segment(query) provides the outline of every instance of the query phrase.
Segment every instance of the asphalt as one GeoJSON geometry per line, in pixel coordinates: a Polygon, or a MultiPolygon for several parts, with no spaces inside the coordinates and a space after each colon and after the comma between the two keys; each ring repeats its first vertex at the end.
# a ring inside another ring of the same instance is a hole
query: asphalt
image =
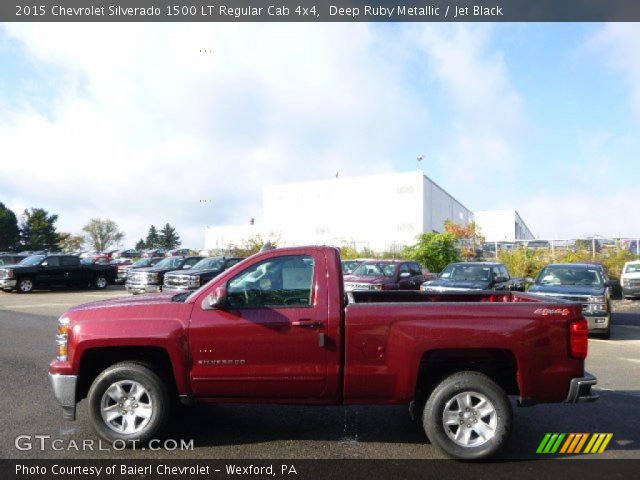
{"type": "MultiPolygon", "coordinates": [[[[77,422],[64,421],[52,395],[47,374],[48,363],[54,356],[56,317],[75,304],[126,294],[121,287],[110,287],[107,291],[37,292],[27,295],[0,293],[0,389],[3,407],[0,411],[0,458],[20,459],[39,458],[200,459],[434,459],[443,457],[439,450],[429,444],[419,426],[411,421],[405,407],[385,406],[311,407],[263,405],[226,405],[198,406],[180,410],[173,415],[165,438],[188,443],[193,439],[193,449],[175,449],[115,451],[99,443],[88,422],[85,401],[79,405],[77,422]],[[17,448],[16,437],[28,435],[33,447],[23,450],[17,448]],[[93,450],[68,450],[69,445],[93,441],[93,450]],[[51,437],[43,439],[45,449],[40,448],[36,435],[51,437]],[[53,450],[52,439],[60,439],[56,445],[64,450],[53,450]]],[[[566,405],[562,404],[515,408],[515,426],[509,443],[499,456],[504,460],[537,459],[536,448],[546,432],[613,432],[613,439],[600,458],[640,458],[640,302],[616,301],[611,340],[591,340],[587,368],[598,377],[600,401],[590,404],[566,405]]],[[[574,455],[571,459],[584,459],[595,456],[574,455]]]]}

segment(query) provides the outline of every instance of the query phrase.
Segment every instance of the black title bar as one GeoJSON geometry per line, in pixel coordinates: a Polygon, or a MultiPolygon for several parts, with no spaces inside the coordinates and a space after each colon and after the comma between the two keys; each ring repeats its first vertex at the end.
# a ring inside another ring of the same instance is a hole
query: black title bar
{"type": "Polygon", "coordinates": [[[0,4],[0,22],[255,22],[507,22],[598,22],[603,21],[626,22],[640,22],[640,1],[634,0],[437,0],[411,1],[306,0],[228,0],[224,1],[188,0],[3,0],[0,4]]]}

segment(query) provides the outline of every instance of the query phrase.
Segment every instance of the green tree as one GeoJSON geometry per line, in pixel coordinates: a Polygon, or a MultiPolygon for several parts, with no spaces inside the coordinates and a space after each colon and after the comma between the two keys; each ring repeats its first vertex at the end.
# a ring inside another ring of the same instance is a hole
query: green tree
{"type": "Polygon", "coordinates": [[[23,248],[29,250],[55,250],[58,246],[59,239],[55,224],[59,216],[54,214],[50,215],[46,210],[39,208],[32,208],[24,211],[21,219],[20,232],[20,242],[23,248]]]}
{"type": "Polygon", "coordinates": [[[9,209],[0,201],[0,250],[11,250],[15,249],[19,242],[20,238],[20,234],[17,217],[13,211],[9,209]]]}
{"type": "Polygon", "coordinates": [[[460,254],[456,247],[456,236],[450,233],[425,233],[417,236],[417,244],[405,248],[403,255],[418,262],[433,272],[439,272],[449,263],[459,260],[460,254]]]}
{"type": "Polygon", "coordinates": [[[266,240],[259,234],[249,238],[240,246],[231,244],[228,248],[229,254],[231,256],[248,257],[256,253],[258,253],[267,241],[275,248],[277,248],[280,241],[278,238],[266,240]]]}
{"type": "Polygon", "coordinates": [[[74,235],[70,233],[66,232],[60,232],[58,236],[58,246],[62,251],[67,252],[76,252],[81,250],[84,244],[85,240],[83,236],[79,235],[74,235]]]}
{"type": "Polygon", "coordinates": [[[159,247],[160,238],[156,228],[154,225],[151,225],[148,232],[145,242],[145,246],[150,249],[159,247]]]}
{"type": "Polygon", "coordinates": [[[87,225],[83,226],[83,231],[87,234],[85,238],[86,242],[95,250],[99,252],[105,251],[110,246],[120,241],[124,237],[124,233],[119,231],[116,222],[110,219],[106,219],[92,218],[87,225]]]}
{"type": "Polygon", "coordinates": [[[135,250],[140,251],[146,249],[146,244],[144,240],[144,239],[141,238],[135,245],[135,250]]]}
{"type": "Polygon", "coordinates": [[[181,245],[181,240],[174,227],[173,227],[167,222],[160,232],[159,241],[159,246],[169,249],[173,249],[181,245]]]}

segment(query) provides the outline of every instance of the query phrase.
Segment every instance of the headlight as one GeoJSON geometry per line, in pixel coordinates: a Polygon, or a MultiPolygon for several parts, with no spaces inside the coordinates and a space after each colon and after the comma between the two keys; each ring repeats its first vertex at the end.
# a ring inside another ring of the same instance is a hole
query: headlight
{"type": "Polygon", "coordinates": [[[376,285],[371,285],[371,290],[374,290],[379,291],[383,290],[383,285],[381,284],[374,284],[376,285]]]}
{"type": "Polygon", "coordinates": [[[588,300],[589,303],[604,303],[606,302],[606,298],[603,296],[590,296],[588,300]]]}
{"type": "Polygon", "coordinates": [[[7,275],[6,275],[8,279],[14,278],[14,270],[12,269],[5,269],[7,275]]]}
{"type": "Polygon", "coordinates": [[[199,287],[201,283],[201,280],[200,276],[191,276],[189,279],[189,285],[192,287],[199,287]]]}
{"type": "Polygon", "coordinates": [[[57,361],[67,361],[68,357],[68,338],[70,326],[70,321],[67,317],[63,317],[58,319],[58,333],[56,337],[57,351],[57,361]]]}

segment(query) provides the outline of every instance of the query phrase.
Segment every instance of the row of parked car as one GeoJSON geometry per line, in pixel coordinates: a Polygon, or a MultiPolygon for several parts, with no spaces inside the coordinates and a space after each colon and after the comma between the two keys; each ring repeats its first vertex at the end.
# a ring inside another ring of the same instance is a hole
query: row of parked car
{"type": "MultiPolygon", "coordinates": [[[[506,266],[496,262],[458,262],[450,264],[437,275],[424,270],[415,262],[404,260],[363,260],[361,261],[343,261],[344,285],[346,291],[419,290],[429,294],[436,294],[450,292],[467,292],[491,290],[500,291],[525,291],[527,283],[531,284],[528,292],[545,296],[564,299],[581,303],[583,307],[583,314],[588,321],[590,331],[604,338],[609,338],[611,321],[611,281],[602,265],[585,263],[552,264],[545,267],[535,279],[513,278],[510,274],[506,266]]],[[[625,296],[640,295],[640,260],[626,264],[622,276],[622,288],[625,296]]]]}

